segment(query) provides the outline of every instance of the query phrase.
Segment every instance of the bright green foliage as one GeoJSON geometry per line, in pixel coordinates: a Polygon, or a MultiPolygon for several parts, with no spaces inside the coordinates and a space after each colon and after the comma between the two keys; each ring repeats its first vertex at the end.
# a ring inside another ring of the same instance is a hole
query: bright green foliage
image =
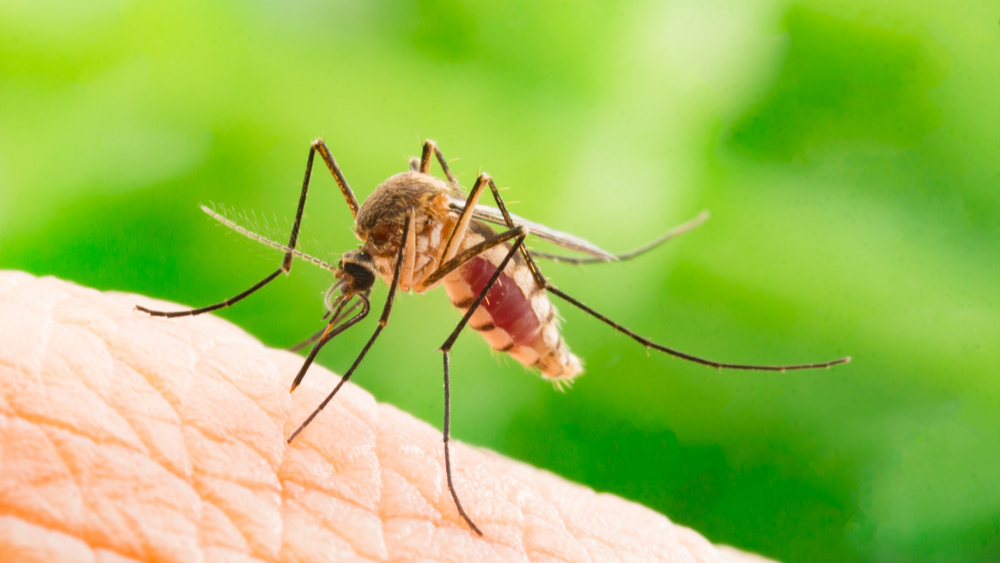
{"type": "MultiPolygon", "coordinates": [[[[104,289],[135,291],[200,306],[233,295],[272,270],[280,256],[218,228],[196,206],[213,201],[278,219],[270,234],[286,238],[311,138],[322,134],[360,197],[418,153],[421,138],[435,138],[467,185],[482,168],[504,186],[514,212],[614,250],[627,250],[708,207],[714,215],[704,227],[633,263],[580,268],[550,264],[545,269],[560,287],[643,334],[690,353],[731,362],[800,363],[853,355],[853,363],[826,371],[773,374],[716,371],[652,353],[563,304],[565,338],[588,366],[575,388],[563,395],[469,334],[459,340],[453,362],[454,435],[602,489],[633,498],[710,537],[788,561],[996,561],[1000,553],[1000,60],[997,5],[987,2],[717,2],[575,3],[434,1],[306,2],[104,1],[51,3],[9,0],[0,3],[0,266],[55,275],[104,289]]],[[[401,296],[389,326],[354,381],[379,397],[439,425],[441,414],[440,356],[433,352],[459,317],[439,291],[424,297],[401,296]]],[[[299,263],[289,277],[223,314],[274,346],[290,345],[318,328],[328,274],[299,263]]],[[[325,170],[318,169],[303,234],[305,250],[329,259],[354,246],[349,215],[325,170]]],[[[341,338],[321,355],[320,362],[342,372],[369,334],[370,322],[341,338]]]]}

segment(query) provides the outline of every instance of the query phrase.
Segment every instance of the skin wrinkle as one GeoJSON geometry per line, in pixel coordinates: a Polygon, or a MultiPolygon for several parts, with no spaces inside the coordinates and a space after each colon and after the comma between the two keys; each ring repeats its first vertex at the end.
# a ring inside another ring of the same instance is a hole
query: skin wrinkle
{"type": "MultiPolygon", "coordinates": [[[[63,463],[70,480],[79,493],[80,508],[84,516],[84,524],[81,529],[76,531],[75,535],[94,549],[105,549],[117,553],[123,553],[113,545],[109,545],[106,538],[97,537],[86,525],[86,514],[95,514],[97,511],[92,504],[88,502],[88,496],[80,482],[80,476],[72,469],[76,464],[69,462],[67,448],[57,444],[55,439],[58,435],[59,429],[49,428],[56,433],[52,434],[46,433],[46,438],[63,463]]],[[[132,546],[141,552],[144,560],[149,558],[142,545],[132,546]]],[[[71,438],[80,437],[71,433],[71,438]]]]}
{"type": "Polygon", "coordinates": [[[177,412],[169,403],[164,396],[144,379],[142,375],[116,358],[113,365],[114,392],[123,394],[123,403],[132,409],[124,416],[139,437],[153,459],[180,480],[190,483],[192,472],[191,464],[183,444],[183,424],[177,412]],[[171,459],[170,451],[180,448],[181,460],[171,459]]]}
{"type": "MultiPolygon", "coordinates": [[[[42,436],[49,447],[48,449],[55,455],[61,465],[61,469],[59,482],[69,482],[76,493],[74,500],[77,501],[79,509],[83,512],[87,511],[86,500],[78,481],[73,471],[64,454],[55,442],[50,434],[51,428],[49,429],[40,429],[42,436]]],[[[85,535],[85,531],[82,525],[75,526],[71,525],[65,525],[57,520],[53,523],[57,530],[68,534],[85,535]],[[74,531],[73,527],[80,527],[74,531]]],[[[12,513],[17,512],[14,509],[12,513]]]]}
{"type": "MultiPolygon", "coordinates": [[[[108,443],[114,443],[140,454],[151,455],[148,445],[144,443],[128,418],[118,408],[115,402],[109,400],[108,394],[92,388],[85,377],[81,377],[80,380],[83,386],[87,388],[88,392],[102,399],[103,403],[119,417],[121,421],[130,431],[134,440],[124,440],[112,435],[110,440],[105,440],[99,437],[85,435],[71,425],[67,424],[62,424],[54,420],[49,423],[63,430],[94,441],[101,444],[108,443]]],[[[68,328],[82,330],[81,327],[72,326],[68,328]]],[[[112,363],[113,359],[108,356],[108,361],[112,363]]],[[[87,332],[87,336],[93,335],[87,332]]]]}
{"type": "MultiPolygon", "coordinates": [[[[225,485],[225,471],[210,471],[201,466],[193,476],[192,485],[204,502],[213,506],[219,513],[229,520],[233,530],[239,535],[247,546],[256,547],[252,551],[258,554],[262,551],[272,554],[274,550],[257,544],[237,522],[243,520],[245,515],[231,507],[225,507],[221,501],[212,499],[212,488],[225,485]]],[[[230,432],[218,436],[205,433],[200,424],[194,424],[189,416],[185,422],[186,437],[194,432],[221,447],[235,443],[242,445],[255,453],[260,460],[267,463],[275,473],[286,448],[279,448],[277,455],[267,455],[266,451],[257,447],[252,441],[243,439],[237,434],[230,432]]],[[[273,493],[279,497],[280,483],[262,483],[228,474],[228,481],[233,484],[260,494],[273,493]]],[[[266,413],[260,405],[230,381],[221,375],[222,370],[208,369],[216,376],[211,378],[216,384],[230,387],[239,392],[243,398],[252,399],[242,403],[271,420],[270,413],[266,413]]],[[[206,367],[211,368],[211,364],[216,358],[210,355],[215,351],[226,346],[226,342],[212,341],[199,349],[207,356],[200,356],[194,366],[194,372],[204,374],[206,367]]],[[[280,438],[280,428],[272,422],[273,433],[280,438]]],[[[194,344],[189,337],[183,342],[194,344]]],[[[280,537],[280,529],[275,532],[280,537]]],[[[239,428],[237,421],[233,426],[239,428]]],[[[229,412],[230,417],[235,413],[229,412]]]]}
{"type": "MultiPolygon", "coordinates": [[[[9,515],[0,515],[0,544],[6,548],[3,554],[11,561],[59,561],[63,563],[93,563],[95,559],[94,550],[73,535],[39,526],[9,515]],[[44,535],[44,542],[32,542],[27,539],[44,535]]],[[[134,561],[123,556],[120,561],[134,561]]]]}
{"type": "MultiPolygon", "coordinates": [[[[151,382],[155,376],[138,369],[132,369],[165,404],[176,418],[182,444],[188,444],[187,433],[193,429],[184,423],[183,418],[163,389],[151,382]]],[[[201,504],[211,504],[205,498],[203,492],[198,490],[196,485],[197,475],[197,469],[189,462],[185,464],[187,470],[181,479],[196,496],[199,503],[194,507],[195,513],[191,519],[192,524],[197,528],[204,518],[204,509],[201,504]]],[[[196,538],[197,545],[202,552],[208,547],[203,542],[203,536],[200,532],[196,538]]],[[[156,459],[152,460],[169,473],[173,473],[168,465],[156,459]]],[[[108,349],[113,354],[117,349],[114,344],[108,342],[108,349]]],[[[191,449],[185,446],[182,450],[185,458],[189,457],[185,453],[191,449]]],[[[149,559],[148,555],[141,559],[149,559]]],[[[130,364],[124,364],[131,368],[130,364]]]]}
{"type": "Polygon", "coordinates": [[[526,561],[739,561],[739,553],[727,550],[725,557],[701,536],[635,504],[568,483],[551,474],[454,441],[455,483],[468,509],[487,535],[480,539],[464,526],[445,485],[440,432],[348,384],[307,431],[288,447],[283,440],[328,391],[337,378],[317,365],[294,395],[286,391],[302,357],[264,347],[228,323],[208,315],[184,320],[151,319],[131,310],[136,301],[148,305],[150,299],[122,294],[104,294],[53,279],[0,271],[0,341],[12,345],[0,351],[0,519],[15,518],[25,535],[10,539],[0,531],[0,561],[12,553],[35,553],[22,560],[125,561],[526,561]],[[77,409],[60,412],[50,420],[41,415],[61,404],[77,409]],[[52,557],[52,544],[70,552],[52,557]],[[66,504],[66,486],[77,504],[66,504]],[[8,400],[17,388],[19,402],[8,400]]]}
{"type": "MultiPolygon", "coordinates": [[[[242,539],[249,551],[254,552],[267,551],[266,547],[259,545],[261,541],[256,541],[237,523],[243,520],[241,511],[237,507],[227,506],[232,503],[219,493],[219,489],[224,489],[229,485],[258,493],[267,493],[266,488],[255,491],[253,485],[238,477],[225,478],[222,474],[217,475],[200,469],[194,473],[192,486],[197,493],[202,503],[212,506],[222,515],[227,518],[233,529],[242,539]]],[[[205,517],[205,510],[202,506],[202,514],[199,521],[203,522],[205,517]]],[[[197,428],[188,428],[188,432],[197,432],[197,428]]],[[[272,491],[277,497],[280,487],[272,491]]],[[[237,496],[243,499],[243,494],[237,496]]]]}
{"type": "MultiPolygon", "coordinates": [[[[67,452],[56,443],[53,432],[63,431],[82,439],[96,440],[79,429],[73,428],[70,423],[38,413],[34,415],[43,420],[40,425],[44,437],[52,452],[58,457],[63,469],[64,480],[69,481],[77,493],[76,497],[83,512],[91,511],[77,475],[73,470],[73,465],[67,460],[67,452]]],[[[42,353],[37,356],[37,362],[31,362],[38,367],[33,372],[41,390],[46,404],[48,403],[47,386],[41,379],[42,368],[54,358],[61,359],[56,355],[45,353],[51,350],[52,333],[63,327],[52,322],[45,322],[40,349],[42,353]]],[[[50,301],[50,305],[44,312],[46,317],[50,317],[58,301],[50,301]]],[[[22,415],[18,417],[25,422],[32,422],[31,416],[22,415]]],[[[86,529],[82,528],[76,532],[86,538],[86,529]]],[[[80,378],[79,384],[86,388],[85,378],[80,378]]],[[[62,531],[73,533],[67,526],[62,531]]]]}

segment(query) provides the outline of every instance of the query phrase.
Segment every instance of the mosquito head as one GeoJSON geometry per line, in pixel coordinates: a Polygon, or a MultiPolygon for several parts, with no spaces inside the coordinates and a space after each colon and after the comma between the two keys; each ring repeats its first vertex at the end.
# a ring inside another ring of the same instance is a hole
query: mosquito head
{"type": "Polygon", "coordinates": [[[353,295],[368,291],[374,284],[376,277],[376,268],[371,256],[362,250],[352,250],[343,254],[339,262],[335,276],[341,281],[334,287],[341,287],[344,295],[353,295]]]}

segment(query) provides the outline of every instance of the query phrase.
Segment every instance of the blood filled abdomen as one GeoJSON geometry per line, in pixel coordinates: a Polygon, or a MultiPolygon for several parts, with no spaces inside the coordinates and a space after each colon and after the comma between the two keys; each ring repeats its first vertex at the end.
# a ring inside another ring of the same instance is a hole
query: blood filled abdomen
{"type": "MultiPolygon", "coordinates": [[[[538,289],[529,269],[519,260],[511,260],[469,321],[469,326],[480,333],[494,349],[507,353],[524,365],[538,369],[545,378],[560,382],[566,382],[582,372],[580,360],[568,350],[561,336],[556,319],[556,310],[543,290],[538,289]]],[[[469,261],[444,280],[444,285],[453,305],[465,313],[484,288],[509,249],[507,245],[501,245],[469,261]]]]}

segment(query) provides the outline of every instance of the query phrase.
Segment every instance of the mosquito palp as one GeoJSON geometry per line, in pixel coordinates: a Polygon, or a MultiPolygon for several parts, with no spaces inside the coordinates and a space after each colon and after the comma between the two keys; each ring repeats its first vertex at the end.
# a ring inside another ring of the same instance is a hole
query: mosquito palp
{"type": "Polygon", "coordinates": [[[288,243],[283,245],[242,226],[209,208],[201,208],[214,219],[242,235],[284,253],[280,267],[248,289],[224,301],[201,308],[174,312],[154,311],[137,305],[137,309],[158,317],[189,317],[233,305],[290,270],[295,257],[331,271],[337,280],[324,295],[326,325],[292,350],[313,345],[290,386],[293,391],[302,381],[323,345],[366,318],[371,308],[369,297],[377,277],[389,285],[389,291],[375,330],[333,390],[287,439],[290,443],[315,419],[349,380],[388,323],[397,290],[420,293],[443,286],[452,304],[463,313],[461,320],[442,345],[445,401],[443,435],[447,486],[461,518],[477,535],[483,533],[462,506],[453,477],[449,447],[451,423],[449,354],[466,325],[481,334],[493,349],[507,354],[534,370],[560,390],[570,387],[583,368],[581,360],[570,351],[560,332],[557,311],[547,294],[558,297],[644,346],[685,360],[720,369],[779,371],[825,368],[850,361],[850,357],[825,362],[783,365],[757,365],[717,362],[675,350],[633,332],[552,285],[535,262],[536,257],[577,264],[633,259],[696,227],[708,218],[707,211],[630,252],[614,255],[585,240],[511,214],[490,175],[481,173],[467,196],[434,141],[425,140],[420,158],[411,158],[408,171],[389,177],[360,205],[322,138],[311,143],[297,209],[288,243]],[[317,152],[330,171],[354,220],[354,233],[363,244],[343,254],[335,266],[296,249],[314,160],[317,152]],[[524,243],[529,235],[588,256],[576,257],[529,251],[524,243]],[[448,180],[430,175],[431,159],[436,159],[448,180]],[[488,193],[497,207],[478,203],[481,196],[488,193]],[[504,227],[498,234],[487,223],[504,227]]]}

